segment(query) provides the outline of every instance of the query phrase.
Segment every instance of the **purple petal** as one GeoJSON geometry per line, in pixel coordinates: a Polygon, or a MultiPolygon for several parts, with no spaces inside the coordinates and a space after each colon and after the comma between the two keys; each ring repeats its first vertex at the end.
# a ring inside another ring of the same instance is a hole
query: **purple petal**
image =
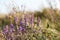
{"type": "Polygon", "coordinates": [[[20,22],[20,26],[23,26],[22,19],[21,17],[20,22]]]}
{"type": "Polygon", "coordinates": [[[17,17],[14,17],[14,18],[15,23],[18,19],[17,17]]]}
{"type": "Polygon", "coordinates": [[[10,28],[13,28],[14,27],[12,23],[10,24],[10,28]]]}
{"type": "Polygon", "coordinates": [[[19,30],[23,30],[23,27],[20,27],[19,30]]]}
{"type": "Polygon", "coordinates": [[[4,34],[8,33],[8,29],[7,26],[8,28],[7,24],[3,29],[3,33],[6,33],[4,34]]]}

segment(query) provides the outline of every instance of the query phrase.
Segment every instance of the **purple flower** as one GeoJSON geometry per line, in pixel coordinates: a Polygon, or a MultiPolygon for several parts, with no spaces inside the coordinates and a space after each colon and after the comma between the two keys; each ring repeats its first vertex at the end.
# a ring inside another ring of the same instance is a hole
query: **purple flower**
{"type": "Polygon", "coordinates": [[[23,27],[19,27],[19,30],[23,30],[23,27]]]}
{"type": "Polygon", "coordinates": [[[5,34],[8,32],[6,28],[4,28],[3,31],[4,35],[5,34]]]}
{"type": "Polygon", "coordinates": [[[20,20],[20,26],[23,26],[22,19],[21,17],[20,20]]]}
{"type": "Polygon", "coordinates": [[[6,34],[8,33],[8,25],[6,25],[3,29],[3,33],[6,34]]]}
{"type": "Polygon", "coordinates": [[[12,32],[14,27],[14,26],[11,22],[10,27],[10,32],[12,32]]]}
{"type": "Polygon", "coordinates": [[[11,40],[11,37],[8,35],[6,35],[6,40],[11,40]]]}
{"type": "Polygon", "coordinates": [[[14,28],[14,26],[11,22],[10,27],[10,28],[14,28]]]}
{"type": "Polygon", "coordinates": [[[18,18],[16,17],[14,17],[15,22],[18,18]]]}
{"type": "MultiPolygon", "coordinates": [[[[23,30],[24,30],[23,25],[24,27],[24,23],[22,22],[22,18],[20,18],[20,28],[18,29],[23,30]]],[[[26,14],[24,17],[25,25],[26,27],[26,14]]]]}
{"type": "Polygon", "coordinates": [[[20,26],[19,29],[19,31],[24,32],[25,30],[25,28],[20,26]]]}
{"type": "Polygon", "coordinates": [[[37,17],[37,26],[39,26],[40,18],[41,17],[37,17]]]}
{"type": "Polygon", "coordinates": [[[19,32],[21,32],[23,34],[25,32],[25,28],[20,26],[19,28],[19,32]]]}
{"type": "Polygon", "coordinates": [[[32,24],[34,20],[34,16],[31,16],[30,19],[30,23],[32,26],[32,24]]]}

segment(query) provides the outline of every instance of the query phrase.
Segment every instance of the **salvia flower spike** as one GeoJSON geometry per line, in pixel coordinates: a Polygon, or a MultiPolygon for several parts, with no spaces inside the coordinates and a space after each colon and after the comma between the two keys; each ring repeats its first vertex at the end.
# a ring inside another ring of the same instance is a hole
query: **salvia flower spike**
{"type": "Polygon", "coordinates": [[[40,18],[41,17],[37,17],[37,26],[39,26],[40,18]]]}

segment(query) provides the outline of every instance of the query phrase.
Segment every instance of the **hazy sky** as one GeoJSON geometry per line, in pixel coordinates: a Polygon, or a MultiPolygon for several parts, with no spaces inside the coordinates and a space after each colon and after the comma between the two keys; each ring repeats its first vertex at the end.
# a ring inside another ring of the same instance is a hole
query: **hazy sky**
{"type": "Polygon", "coordinates": [[[14,7],[18,8],[19,6],[19,10],[22,10],[23,8],[24,7],[21,8],[21,5],[24,5],[25,6],[25,10],[31,10],[31,11],[43,9],[45,7],[50,7],[49,3],[48,5],[49,1],[50,1],[54,9],[55,7],[60,9],[60,4],[59,0],[0,0],[0,13],[6,13],[12,10],[12,7],[16,6],[14,7]],[[56,7],[55,5],[56,3],[56,7]]]}

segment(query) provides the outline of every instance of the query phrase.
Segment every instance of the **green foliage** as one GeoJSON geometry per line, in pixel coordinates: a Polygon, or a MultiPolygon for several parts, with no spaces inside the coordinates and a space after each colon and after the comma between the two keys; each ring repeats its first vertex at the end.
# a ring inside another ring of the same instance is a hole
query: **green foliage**
{"type": "MultiPolygon", "coordinates": [[[[22,40],[20,39],[27,40],[59,40],[60,34],[59,36],[60,32],[60,12],[56,11],[58,10],[48,9],[44,9],[43,12],[39,12],[39,11],[34,12],[34,16],[36,20],[37,16],[38,18],[39,16],[41,21],[40,26],[42,25],[41,30],[42,33],[40,33],[40,27],[36,26],[36,28],[33,28],[29,26],[26,27],[26,31],[21,37],[21,35],[17,37],[17,40],[22,40]],[[35,29],[35,33],[34,31],[35,29]]],[[[16,28],[16,24],[14,22],[14,18],[13,20],[14,17],[10,18],[6,18],[8,19],[4,18],[0,19],[0,26],[2,29],[3,25],[7,25],[8,23],[8,25],[12,22],[16,28]]],[[[35,20],[34,23],[35,24],[36,24],[35,20]]],[[[20,17],[21,16],[17,17],[20,18],[20,17]]],[[[19,23],[18,24],[19,26],[19,23]]]]}

